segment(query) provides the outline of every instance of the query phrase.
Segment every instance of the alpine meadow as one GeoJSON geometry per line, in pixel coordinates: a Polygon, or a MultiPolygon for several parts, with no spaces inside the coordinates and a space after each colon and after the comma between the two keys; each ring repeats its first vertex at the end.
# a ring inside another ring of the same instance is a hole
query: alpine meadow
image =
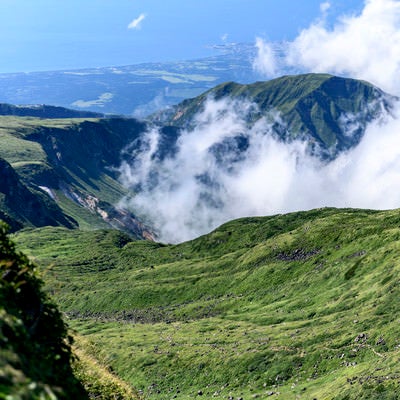
{"type": "Polygon", "coordinates": [[[56,6],[50,1],[5,0],[0,6],[0,156],[0,400],[144,400],[171,399],[394,400],[400,398],[400,291],[400,63],[400,0],[372,0],[289,2],[205,1],[199,4],[174,0],[167,5],[159,0],[81,3],[76,0],[56,6]]]}

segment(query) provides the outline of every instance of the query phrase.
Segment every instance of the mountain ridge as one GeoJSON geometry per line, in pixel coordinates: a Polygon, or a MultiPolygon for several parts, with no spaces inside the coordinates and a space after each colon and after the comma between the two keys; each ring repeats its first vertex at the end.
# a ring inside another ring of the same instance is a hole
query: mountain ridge
{"type": "Polygon", "coordinates": [[[268,117],[268,113],[276,111],[287,125],[282,132],[278,130],[277,135],[283,140],[291,140],[299,138],[313,143],[316,152],[321,151],[325,158],[334,158],[341,152],[355,146],[359,141],[363,134],[366,124],[378,116],[383,111],[390,111],[392,102],[398,98],[385,93],[368,82],[352,79],[339,77],[327,74],[304,74],[300,75],[289,75],[263,82],[258,82],[251,84],[240,84],[233,82],[223,83],[195,98],[186,100],[179,104],[151,116],[151,120],[162,125],[171,125],[186,129],[193,129],[195,115],[201,110],[208,99],[218,100],[227,99],[242,101],[246,100],[256,106],[255,110],[250,112],[247,118],[251,126],[262,117],[268,117]],[[350,123],[359,125],[350,135],[346,135],[346,117],[351,118],[350,123]]]}
{"type": "Polygon", "coordinates": [[[0,103],[0,115],[28,117],[46,118],[46,119],[50,118],[54,119],[59,118],[99,118],[104,117],[104,114],[94,112],[86,111],[74,110],[58,106],[54,106],[42,104],[28,105],[15,105],[4,103],[0,103]]]}
{"type": "MultiPolygon", "coordinates": [[[[97,119],[43,119],[9,116],[0,116],[0,141],[2,145],[0,157],[8,161],[8,169],[12,168],[15,184],[20,181],[29,192],[39,198],[45,199],[48,205],[48,209],[61,210],[65,220],[56,217],[49,225],[79,226],[87,229],[102,228],[113,226],[127,231],[138,237],[152,238],[150,231],[127,210],[117,206],[118,201],[127,193],[117,180],[121,151],[143,130],[145,125],[137,120],[121,118],[97,119]],[[69,218],[74,223],[66,223],[69,218]]],[[[4,187],[2,192],[6,197],[6,203],[15,208],[18,204],[11,201],[10,195],[4,187]]],[[[14,222],[9,220],[10,225],[20,226],[18,217],[14,222]]],[[[44,226],[38,220],[34,226],[44,226]]]]}
{"type": "MultiPolygon", "coordinates": [[[[118,200],[130,193],[117,181],[122,160],[134,165],[146,143],[144,135],[154,127],[143,121],[120,118],[83,119],[48,119],[2,116],[0,120],[0,171],[6,178],[0,185],[0,196],[3,215],[15,222],[13,239],[29,258],[37,260],[46,274],[46,290],[53,295],[69,323],[90,344],[91,352],[108,364],[110,370],[150,399],[206,397],[211,398],[331,398],[337,400],[360,399],[392,400],[400,395],[399,343],[397,314],[400,276],[398,258],[400,231],[399,210],[384,211],[323,208],[293,213],[233,220],[194,240],[173,245],[138,239],[154,239],[153,233],[132,212],[118,208],[118,200]],[[50,222],[35,222],[29,210],[38,211],[51,202],[73,226],[69,226],[51,213],[53,226],[34,227],[50,222]],[[23,204],[32,200],[44,202],[26,209],[23,204]]],[[[231,94],[239,98],[246,88],[261,105],[252,109],[243,129],[270,115],[270,104],[278,104],[287,121],[301,138],[301,125],[310,130],[306,138],[325,146],[326,158],[357,144],[367,123],[389,109],[391,97],[366,83],[321,75],[303,75],[245,87],[237,84],[223,84],[213,90],[223,98],[231,94]],[[340,121],[331,126],[331,120],[353,112],[357,118],[348,120],[356,125],[354,135],[348,143],[342,137],[342,148],[331,141],[331,137],[340,139],[340,121]],[[298,86],[282,84],[297,79],[298,86]],[[277,90],[265,91],[267,85],[277,90]],[[319,136],[313,136],[313,125],[319,136]]],[[[174,109],[180,123],[162,126],[151,161],[167,160],[175,154],[181,133],[193,123],[199,106],[207,101],[209,94],[186,102],[186,115],[174,109]]],[[[215,146],[211,149],[217,157],[225,147],[215,146]]],[[[19,350],[12,349],[7,355],[12,362],[19,350]]],[[[234,149],[246,147],[241,141],[234,149]]],[[[293,140],[281,135],[282,142],[293,140]]],[[[7,271],[9,263],[0,263],[7,271]]],[[[205,185],[211,182],[202,175],[205,185]]]]}

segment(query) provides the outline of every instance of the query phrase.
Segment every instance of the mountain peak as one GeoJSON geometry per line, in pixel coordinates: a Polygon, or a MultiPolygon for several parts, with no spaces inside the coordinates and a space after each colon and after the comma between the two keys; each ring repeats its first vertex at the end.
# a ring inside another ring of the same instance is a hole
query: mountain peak
{"type": "Polygon", "coordinates": [[[227,82],[219,85],[197,97],[186,100],[175,106],[156,114],[150,118],[155,122],[192,130],[196,123],[195,116],[204,109],[206,103],[210,100],[219,101],[225,99],[232,101],[247,101],[254,105],[247,117],[248,123],[253,124],[262,118],[278,113],[286,126],[276,134],[283,140],[304,139],[325,158],[333,158],[340,152],[350,148],[358,143],[363,134],[366,124],[378,116],[383,109],[390,109],[393,97],[368,82],[325,74],[288,75],[268,81],[261,81],[250,84],[240,84],[233,82],[227,82]],[[358,127],[349,134],[346,124],[348,118],[357,121],[358,127]]]}

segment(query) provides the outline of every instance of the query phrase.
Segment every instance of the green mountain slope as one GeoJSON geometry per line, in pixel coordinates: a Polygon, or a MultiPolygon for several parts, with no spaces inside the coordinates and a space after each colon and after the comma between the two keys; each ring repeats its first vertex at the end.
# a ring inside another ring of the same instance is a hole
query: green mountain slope
{"type": "Polygon", "coordinates": [[[140,237],[144,236],[151,237],[144,226],[128,211],[114,206],[127,193],[117,180],[122,149],[144,131],[145,125],[137,120],[117,118],[105,119],[43,119],[8,116],[2,116],[0,120],[0,156],[9,164],[3,163],[12,178],[0,191],[4,199],[1,207],[2,213],[8,215],[8,221],[14,228],[21,225],[28,226],[62,225],[69,227],[78,225],[82,228],[94,228],[117,227],[140,237]],[[21,217],[21,209],[26,206],[28,193],[38,205],[44,202],[47,206],[28,207],[26,212],[35,211],[41,218],[21,217]],[[25,196],[17,195],[25,187],[25,196]]]}
{"type": "Polygon", "coordinates": [[[92,345],[77,335],[72,339],[60,312],[50,298],[43,292],[43,283],[38,277],[37,267],[24,255],[15,251],[15,246],[6,235],[6,227],[0,223],[0,399],[37,400],[87,399],[120,400],[136,400],[140,398],[133,388],[118,378],[98,359],[91,354],[92,345]]]}
{"type": "Polygon", "coordinates": [[[303,75],[286,76],[265,82],[258,82],[246,85],[230,82],[219,85],[195,98],[186,100],[168,110],[154,115],[152,119],[158,123],[193,129],[195,121],[195,116],[204,106],[208,99],[220,100],[226,98],[240,101],[247,100],[258,107],[248,113],[248,122],[251,126],[262,117],[271,117],[271,113],[278,112],[284,122],[284,126],[276,126],[276,133],[282,140],[291,140],[297,138],[302,138],[308,141],[312,149],[317,149],[323,152],[324,156],[332,157],[358,143],[367,123],[379,115],[383,109],[389,109],[392,97],[367,82],[323,74],[307,74],[303,75]]]}
{"type": "Polygon", "coordinates": [[[320,209],[313,211],[233,221],[198,239],[178,245],[164,245],[142,241],[136,242],[118,231],[81,232],[51,227],[20,232],[14,237],[19,246],[44,265],[53,266],[46,274],[47,286],[73,326],[96,346],[101,355],[118,375],[141,390],[149,399],[190,398],[228,398],[337,399],[396,399],[400,394],[398,307],[400,272],[398,258],[400,231],[399,210],[383,211],[320,209]]]}

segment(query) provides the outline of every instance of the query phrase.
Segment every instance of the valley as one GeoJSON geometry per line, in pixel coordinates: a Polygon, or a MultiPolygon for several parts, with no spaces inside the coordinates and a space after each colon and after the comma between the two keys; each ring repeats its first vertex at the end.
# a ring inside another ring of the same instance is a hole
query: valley
{"type": "MultiPolygon", "coordinates": [[[[399,209],[377,210],[356,208],[314,207],[306,211],[263,213],[226,214],[226,203],[236,210],[255,193],[245,179],[239,181],[248,190],[247,197],[228,197],[234,187],[223,184],[239,178],[259,144],[272,143],[285,154],[295,155],[295,169],[311,157],[320,169],[346,156],[361,143],[371,123],[384,124],[385,117],[394,114],[397,98],[366,82],[323,74],[304,74],[251,84],[223,83],[202,94],[143,119],[89,114],[50,107],[0,107],[10,114],[0,116],[0,218],[9,225],[16,252],[2,230],[1,289],[7,288],[17,295],[26,282],[19,276],[45,281],[34,284],[54,300],[69,330],[62,328],[57,340],[75,337],[64,364],[74,388],[90,398],[113,399],[253,399],[396,399],[400,394],[398,309],[400,217],[399,209]],[[197,186],[180,186],[188,169],[197,186]],[[174,200],[189,197],[195,192],[193,209],[174,200]],[[200,171],[184,163],[188,158],[202,166],[200,171]],[[190,240],[184,239],[178,228],[189,229],[190,240]],[[10,266],[18,265],[17,271],[9,282],[10,266]],[[193,224],[203,222],[201,234],[193,224]],[[170,213],[169,200],[176,210],[170,213]]],[[[33,312],[25,303],[21,310],[0,294],[0,310],[4,316],[0,332],[4,336],[5,374],[0,375],[0,396],[28,393],[31,387],[38,388],[33,398],[70,398],[62,384],[27,368],[19,339],[49,355],[48,343],[33,344],[32,314],[41,322],[40,303],[33,312]]],[[[319,195],[311,180],[304,190],[319,195]]],[[[267,185],[265,169],[256,189],[267,185]]],[[[274,197],[271,190],[262,202],[274,197]]],[[[298,190],[296,202],[305,191],[298,190]]]]}

